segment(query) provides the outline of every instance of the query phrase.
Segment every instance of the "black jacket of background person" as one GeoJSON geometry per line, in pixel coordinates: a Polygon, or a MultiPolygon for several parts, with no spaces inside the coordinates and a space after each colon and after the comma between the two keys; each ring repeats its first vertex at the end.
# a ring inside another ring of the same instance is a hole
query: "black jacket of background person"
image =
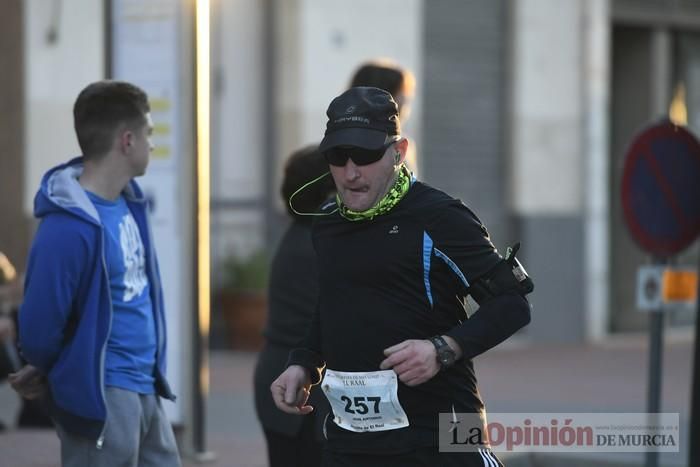
{"type": "MultiPolygon", "coordinates": [[[[268,315],[264,335],[267,343],[259,355],[254,377],[256,410],[262,426],[267,430],[293,437],[299,433],[304,417],[284,413],[275,406],[270,391],[271,384],[284,369],[291,349],[300,346],[308,330],[316,307],[319,289],[316,257],[311,240],[311,222],[305,222],[294,219],[285,232],[279,244],[271,266],[268,293],[268,315]]],[[[313,389],[309,402],[316,408],[309,416],[322,418],[330,409],[326,400],[318,387],[313,389]]],[[[319,429],[318,438],[322,436],[319,429]]]]}
{"type": "MultiPolygon", "coordinates": [[[[337,213],[316,219],[312,237],[317,255],[320,281],[319,308],[303,346],[307,350],[293,353],[290,362],[309,367],[326,364],[328,369],[349,372],[377,371],[384,357],[383,350],[407,339],[423,339],[442,334],[455,338],[461,346],[465,358],[425,383],[411,388],[399,382],[398,397],[409,419],[410,427],[374,433],[357,433],[338,428],[330,416],[326,424],[329,448],[341,452],[385,453],[407,451],[420,446],[437,446],[439,413],[479,412],[485,408],[478,391],[472,358],[501,342],[530,321],[530,305],[521,295],[509,293],[484,301],[469,320],[460,300],[469,293],[467,285],[488,273],[501,259],[488,237],[488,233],[474,213],[458,200],[423,183],[414,182],[408,192],[390,212],[370,220],[348,221],[337,213]]],[[[334,205],[324,207],[327,213],[335,210],[334,205]]]]}

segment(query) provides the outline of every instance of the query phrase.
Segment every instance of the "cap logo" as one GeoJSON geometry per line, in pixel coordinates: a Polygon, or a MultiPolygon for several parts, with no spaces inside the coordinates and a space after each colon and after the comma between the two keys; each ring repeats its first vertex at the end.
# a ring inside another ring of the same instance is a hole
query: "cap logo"
{"type": "Polygon", "coordinates": [[[356,108],[356,106],[352,105],[346,109],[345,114],[350,114],[354,112],[356,108]]]}
{"type": "Polygon", "coordinates": [[[347,117],[341,117],[334,120],[333,121],[334,124],[355,123],[359,123],[369,125],[370,123],[370,119],[366,117],[356,116],[351,116],[347,117]]]}

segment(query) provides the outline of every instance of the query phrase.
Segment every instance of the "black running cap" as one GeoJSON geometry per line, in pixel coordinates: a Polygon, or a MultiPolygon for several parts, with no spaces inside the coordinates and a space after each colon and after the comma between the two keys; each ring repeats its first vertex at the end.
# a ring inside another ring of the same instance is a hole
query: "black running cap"
{"type": "Polygon", "coordinates": [[[400,135],[400,124],[397,105],[390,93],[384,90],[373,87],[352,87],[336,98],[330,104],[327,111],[328,120],[324,137],[319,147],[320,152],[324,152],[334,147],[341,146],[352,146],[367,149],[379,149],[385,144],[387,137],[400,135]]]}

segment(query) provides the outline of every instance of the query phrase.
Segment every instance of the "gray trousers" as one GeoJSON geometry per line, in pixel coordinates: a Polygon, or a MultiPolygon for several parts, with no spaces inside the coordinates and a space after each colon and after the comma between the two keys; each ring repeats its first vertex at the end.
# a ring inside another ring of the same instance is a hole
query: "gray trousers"
{"type": "Polygon", "coordinates": [[[61,458],[63,467],[180,467],[181,464],[172,428],[156,395],[144,395],[118,388],[107,387],[105,393],[108,415],[102,447],[98,449],[95,441],[65,432],[60,428],[56,428],[61,442],[61,458]]]}

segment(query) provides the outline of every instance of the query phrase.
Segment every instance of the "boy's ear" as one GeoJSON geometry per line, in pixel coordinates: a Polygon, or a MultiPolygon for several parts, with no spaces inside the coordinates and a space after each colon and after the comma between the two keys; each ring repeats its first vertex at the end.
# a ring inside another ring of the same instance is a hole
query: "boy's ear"
{"type": "Polygon", "coordinates": [[[128,152],[133,143],[133,132],[128,130],[124,130],[118,135],[119,145],[120,149],[124,152],[128,152]]]}

